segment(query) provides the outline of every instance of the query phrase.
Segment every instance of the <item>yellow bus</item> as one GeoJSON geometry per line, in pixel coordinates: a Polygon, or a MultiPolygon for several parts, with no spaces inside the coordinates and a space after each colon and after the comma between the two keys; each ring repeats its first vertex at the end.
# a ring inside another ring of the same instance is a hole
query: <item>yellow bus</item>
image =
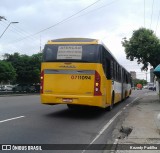
{"type": "Polygon", "coordinates": [[[41,65],[41,88],[40,86],[41,94],[41,103],[50,105],[61,104],[66,104],[70,108],[76,107],[80,105],[95,106],[103,108],[110,107],[108,108],[112,109],[113,105],[129,96],[131,93],[131,76],[129,72],[117,62],[117,61],[106,46],[97,39],[83,38],[65,38],[61,39],[57,39],[49,41],[45,46],[43,52],[43,61],[41,65]]]}

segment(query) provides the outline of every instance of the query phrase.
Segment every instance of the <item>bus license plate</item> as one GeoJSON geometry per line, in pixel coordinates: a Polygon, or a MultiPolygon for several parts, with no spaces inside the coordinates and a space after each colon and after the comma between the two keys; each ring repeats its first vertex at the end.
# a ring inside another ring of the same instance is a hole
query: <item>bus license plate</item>
{"type": "Polygon", "coordinates": [[[68,98],[63,98],[63,102],[72,102],[73,100],[74,99],[68,98]]]}

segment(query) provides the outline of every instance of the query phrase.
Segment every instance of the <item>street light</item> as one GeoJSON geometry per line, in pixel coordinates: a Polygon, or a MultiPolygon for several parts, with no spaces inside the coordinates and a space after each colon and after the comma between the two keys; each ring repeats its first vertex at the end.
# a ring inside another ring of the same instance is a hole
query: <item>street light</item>
{"type": "Polygon", "coordinates": [[[0,16],[0,22],[2,19],[5,20],[7,19],[3,16],[0,16]]]}
{"type": "Polygon", "coordinates": [[[9,24],[1,35],[0,38],[1,38],[6,31],[8,29],[11,24],[15,24],[20,22],[10,22],[9,24]]]}

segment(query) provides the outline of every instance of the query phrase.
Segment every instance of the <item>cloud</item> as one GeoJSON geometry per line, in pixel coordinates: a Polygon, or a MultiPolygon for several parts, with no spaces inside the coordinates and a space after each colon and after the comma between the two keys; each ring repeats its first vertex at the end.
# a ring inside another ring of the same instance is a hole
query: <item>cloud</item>
{"type": "MultiPolygon", "coordinates": [[[[57,23],[72,15],[93,3],[97,0],[66,0],[25,0],[1,0],[0,11],[0,16],[4,16],[9,20],[7,21],[0,22],[0,31],[4,31],[4,28],[8,25],[10,21],[18,21],[20,24],[15,24],[10,26],[1,40],[0,51],[1,54],[7,52],[12,53],[18,51],[24,54],[30,54],[37,53],[40,49],[40,45],[43,47],[46,42],[51,39],[61,38],[66,37],[92,37],[96,38],[101,39],[105,42],[106,46],[111,50],[120,63],[124,64],[128,70],[132,70],[136,68],[140,70],[135,61],[133,65],[129,60],[126,60],[124,49],[121,44],[122,38],[126,37],[131,38],[133,30],[136,30],[140,27],[144,26],[144,19],[145,21],[146,27],[150,27],[151,21],[152,5],[152,1],[146,1],[145,10],[145,17],[144,14],[144,2],[139,0],[130,0],[132,1],[124,0],[102,0],[98,2],[94,5],[86,10],[66,21],[62,23],[58,24],[57,23]],[[57,25],[41,33],[30,37],[21,41],[16,41],[22,38],[35,33],[41,30],[54,25],[57,25]]],[[[155,1],[154,4],[152,23],[151,27],[154,31],[157,24],[158,15],[159,11],[160,1],[155,1]]],[[[159,35],[160,30],[157,30],[157,35],[159,35]]]]}

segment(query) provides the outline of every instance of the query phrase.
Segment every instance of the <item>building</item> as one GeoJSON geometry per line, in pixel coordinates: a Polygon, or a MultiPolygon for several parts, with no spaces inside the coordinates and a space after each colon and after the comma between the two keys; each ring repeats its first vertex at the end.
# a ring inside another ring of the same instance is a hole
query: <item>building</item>
{"type": "Polygon", "coordinates": [[[130,71],[130,72],[132,79],[136,79],[136,72],[134,71],[130,71]]]}

